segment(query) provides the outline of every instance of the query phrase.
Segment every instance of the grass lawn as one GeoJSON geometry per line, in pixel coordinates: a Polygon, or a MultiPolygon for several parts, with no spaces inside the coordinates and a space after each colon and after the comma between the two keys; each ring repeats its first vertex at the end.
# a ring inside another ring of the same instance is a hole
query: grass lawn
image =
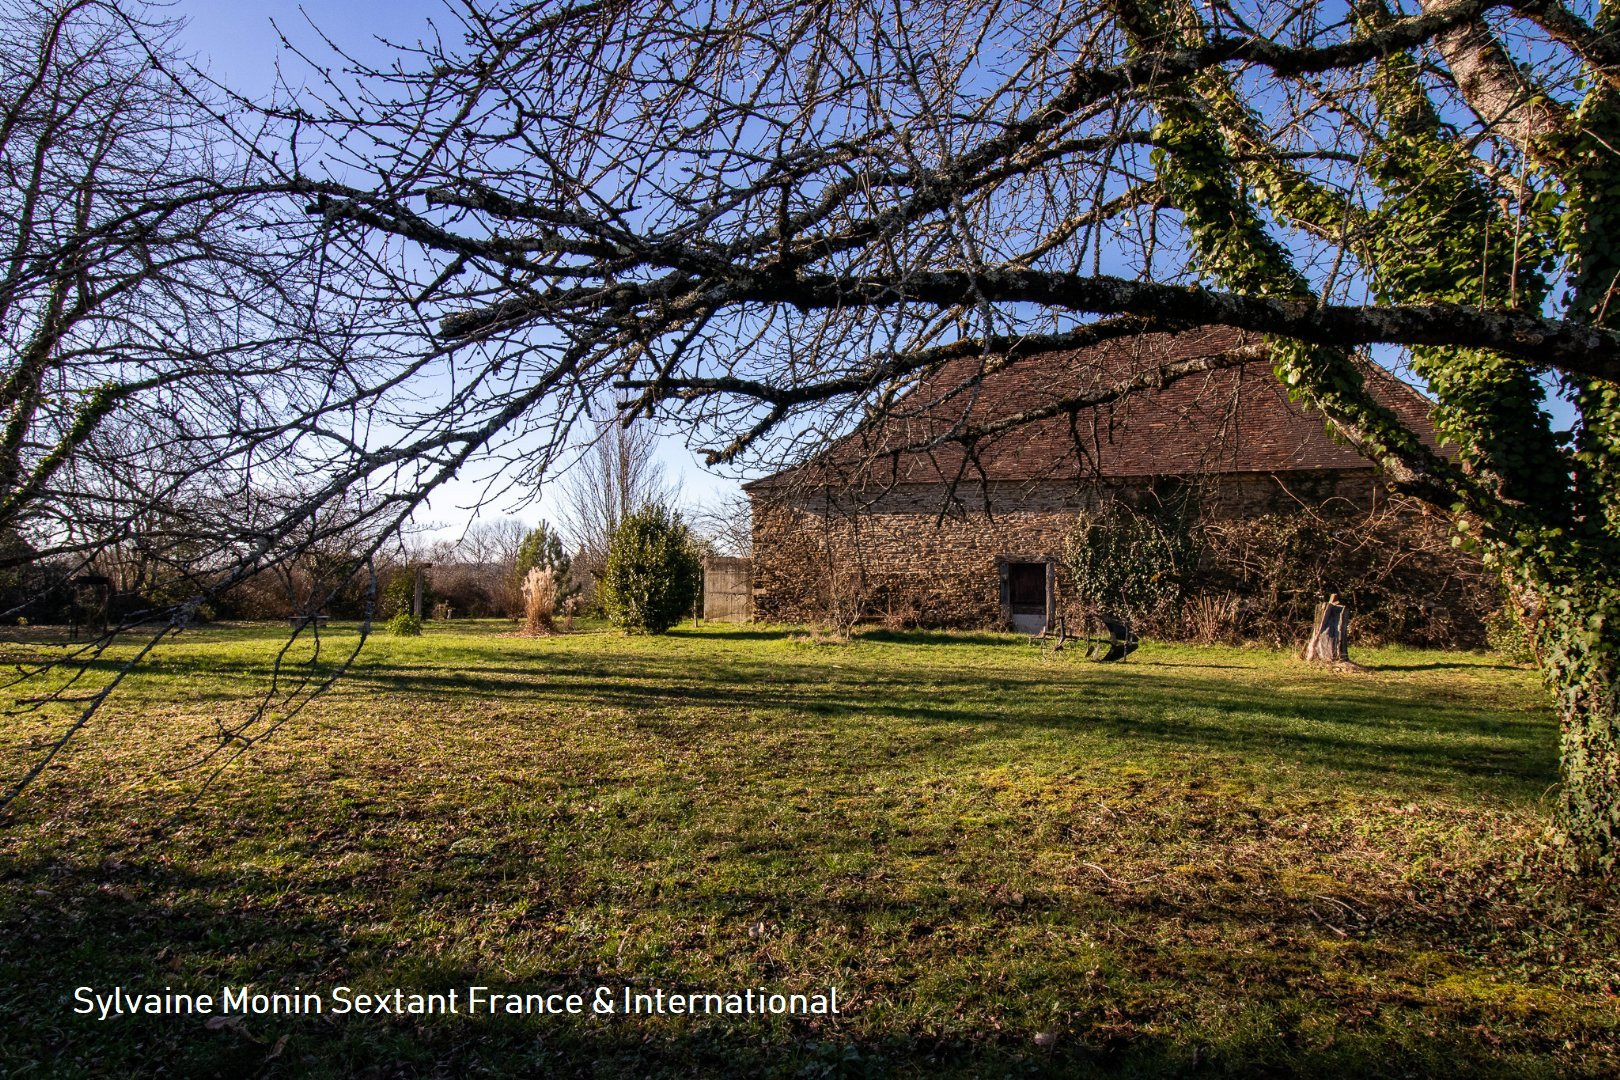
{"type": "MultiPolygon", "coordinates": [[[[1620,905],[1612,894],[1560,879],[1540,845],[1556,770],[1556,726],[1535,676],[1482,655],[1363,650],[1366,675],[1324,674],[1275,651],[1147,645],[1124,665],[1092,665],[1009,636],[869,633],[846,645],[772,627],[709,628],[638,640],[599,630],[543,640],[507,636],[505,624],[462,624],[415,639],[375,639],[347,678],[205,788],[206,769],[172,770],[215,745],[218,725],[250,714],[286,628],[206,628],[167,645],[0,824],[0,1075],[442,1075],[1021,1075],[1610,1076],[1620,1072],[1620,905]],[[453,987],[840,990],[838,1017],[252,1017],[245,1019],[74,1016],[73,988],[211,991],[247,983],[265,990],[445,990],[453,987]]],[[[0,780],[18,775],[48,723],[10,716],[0,731],[0,780]]],[[[353,644],[353,628],[330,628],[327,646],[353,644]]],[[[10,664],[38,647],[0,646],[10,664]]]]}

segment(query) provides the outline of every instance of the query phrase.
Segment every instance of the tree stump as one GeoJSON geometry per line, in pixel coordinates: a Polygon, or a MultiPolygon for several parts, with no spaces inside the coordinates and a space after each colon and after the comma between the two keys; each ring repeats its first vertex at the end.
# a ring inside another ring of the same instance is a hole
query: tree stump
{"type": "Polygon", "coordinates": [[[1318,606],[1316,613],[1313,632],[1305,651],[1305,659],[1321,663],[1348,664],[1347,635],[1350,618],[1348,608],[1339,602],[1337,594],[1332,594],[1326,603],[1318,606]]]}

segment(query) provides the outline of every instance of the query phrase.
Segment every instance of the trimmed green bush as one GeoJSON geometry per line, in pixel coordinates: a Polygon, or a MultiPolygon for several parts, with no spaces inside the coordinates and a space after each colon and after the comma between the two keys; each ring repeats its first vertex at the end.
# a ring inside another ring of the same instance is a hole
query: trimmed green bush
{"type": "Polygon", "coordinates": [[[407,612],[402,612],[392,617],[386,624],[387,632],[394,636],[420,636],[423,632],[423,621],[407,612]]]}
{"type": "Polygon", "coordinates": [[[598,598],[609,619],[628,633],[662,633],[692,609],[697,594],[700,566],[689,530],[678,515],[661,506],[649,506],[626,516],[613,534],[598,591],[598,598]]]}

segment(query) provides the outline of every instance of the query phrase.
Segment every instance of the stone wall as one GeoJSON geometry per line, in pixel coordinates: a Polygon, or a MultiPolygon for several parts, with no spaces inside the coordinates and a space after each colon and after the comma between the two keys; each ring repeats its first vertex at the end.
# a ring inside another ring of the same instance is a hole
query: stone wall
{"type": "MultiPolygon", "coordinates": [[[[870,618],[917,626],[1003,628],[1007,622],[1000,566],[1007,562],[1050,562],[1051,610],[1072,617],[1078,614],[1062,562],[1063,548],[1079,513],[1111,498],[1157,499],[1185,486],[1182,481],[1145,478],[1107,485],[1077,485],[1072,482],[993,482],[960,491],[952,501],[939,485],[904,485],[865,497],[850,491],[783,494],[754,489],[754,618],[769,622],[819,623],[836,610],[857,606],[870,618]]],[[[1382,496],[1372,470],[1295,475],[1237,475],[1202,481],[1191,495],[1201,514],[1211,518],[1235,518],[1288,511],[1337,499],[1364,509],[1382,496]]]]}

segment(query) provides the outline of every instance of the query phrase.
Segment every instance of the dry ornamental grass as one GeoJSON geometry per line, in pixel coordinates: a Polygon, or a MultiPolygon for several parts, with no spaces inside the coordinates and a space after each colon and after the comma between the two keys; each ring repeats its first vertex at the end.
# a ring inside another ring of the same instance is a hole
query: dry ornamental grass
{"type": "Polygon", "coordinates": [[[523,582],[522,589],[525,617],[524,631],[530,636],[555,634],[554,623],[557,605],[557,584],[553,570],[535,567],[529,570],[523,582]]]}

